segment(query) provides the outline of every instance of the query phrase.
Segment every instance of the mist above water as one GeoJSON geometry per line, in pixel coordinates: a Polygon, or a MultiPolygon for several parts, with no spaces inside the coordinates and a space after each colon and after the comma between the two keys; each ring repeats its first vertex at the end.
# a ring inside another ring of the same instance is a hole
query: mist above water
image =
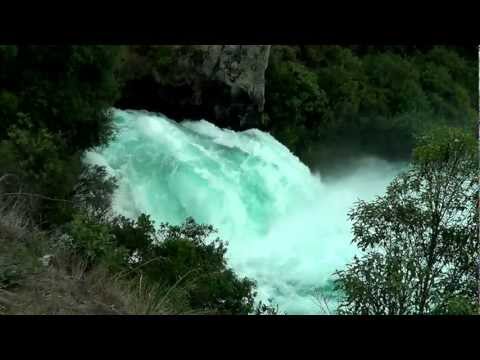
{"type": "Polygon", "coordinates": [[[114,117],[118,132],[116,138],[106,147],[86,154],[86,162],[105,166],[119,180],[119,187],[115,194],[113,205],[116,212],[129,217],[136,217],[142,212],[149,214],[157,222],[181,223],[190,216],[200,223],[211,224],[219,230],[219,236],[229,243],[227,256],[230,264],[239,274],[251,277],[258,282],[259,299],[273,299],[283,312],[291,314],[317,314],[323,311],[314,298],[315,289],[321,287],[326,297],[336,298],[331,289],[332,273],[350,261],[357,251],[351,243],[351,232],[347,214],[358,199],[368,200],[383,193],[390,182],[407,164],[392,163],[373,157],[360,157],[336,174],[331,172],[326,179],[312,172],[284,146],[267,133],[256,130],[237,132],[220,129],[206,121],[188,121],[177,123],[157,114],[144,112],[115,110],[114,117]]]}

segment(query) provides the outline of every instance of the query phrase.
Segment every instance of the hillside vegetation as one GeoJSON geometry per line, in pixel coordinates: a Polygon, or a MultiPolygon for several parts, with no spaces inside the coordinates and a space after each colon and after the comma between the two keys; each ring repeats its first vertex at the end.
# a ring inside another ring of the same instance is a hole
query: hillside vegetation
{"type": "MultiPolygon", "coordinates": [[[[225,260],[226,242],[214,237],[215,229],[187,218],[182,225],[154,224],[146,213],[135,219],[127,219],[111,213],[111,201],[117,180],[109,177],[104,168],[84,165],[82,155],[85,151],[104,145],[114,136],[111,109],[124,94],[131,77],[120,73],[122,57],[135,51],[128,47],[112,46],[23,46],[0,46],[0,313],[9,314],[276,314],[277,310],[273,305],[255,304],[255,280],[238,277],[225,260]]],[[[387,49],[329,46],[274,46],[267,72],[266,105],[262,126],[310,164],[332,156],[332,144],[393,157],[408,157],[414,146],[416,134],[426,133],[440,124],[469,132],[474,128],[478,97],[475,59],[454,48],[438,47],[421,51],[396,47],[387,49]]],[[[159,76],[169,73],[169,51],[163,50],[151,54],[159,69],[159,76]]]]}

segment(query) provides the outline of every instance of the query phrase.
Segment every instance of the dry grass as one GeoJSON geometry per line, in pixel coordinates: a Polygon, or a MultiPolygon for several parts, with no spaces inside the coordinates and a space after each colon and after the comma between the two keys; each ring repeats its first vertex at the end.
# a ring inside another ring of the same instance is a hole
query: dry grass
{"type": "Polygon", "coordinates": [[[28,218],[18,215],[22,213],[22,208],[25,208],[25,204],[19,200],[10,203],[4,202],[0,197],[0,240],[5,246],[5,242],[11,242],[24,241],[30,237],[32,231],[35,231],[34,226],[28,218]]]}
{"type": "Polygon", "coordinates": [[[150,291],[135,291],[135,285],[112,280],[111,275],[100,269],[93,270],[86,273],[79,267],[71,273],[52,267],[45,270],[28,278],[17,291],[8,294],[9,307],[8,312],[12,314],[55,315],[94,315],[161,314],[170,314],[167,310],[162,308],[155,300],[150,291]]]}
{"type": "MultiPolygon", "coordinates": [[[[81,260],[69,254],[60,252],[54,248],[50,237],[36,229],[29,219],[21,215],[22,203],[4,204],[0,196],[0,275],[5,274],[9,266],[21,270],[15,283],[6,285],[0,281],[0,314],[65,315],[118,315],[129,314],[148,315],[177,314],[178,305],[168,296],[159,297],[157,289],[146,286],[142,278],[128,281],[112,274],[100,267],[87,271],[81,260]],[[52,260],[47,265],[42,263],[41,257],[47,254],[53,254],[52,260]]],[[[164,294],[169,294],[168,288],[164,294]]]]}

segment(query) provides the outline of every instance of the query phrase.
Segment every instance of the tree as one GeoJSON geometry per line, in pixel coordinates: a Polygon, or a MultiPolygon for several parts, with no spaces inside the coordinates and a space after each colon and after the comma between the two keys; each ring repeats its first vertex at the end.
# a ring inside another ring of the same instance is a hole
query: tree
{"type": "Polygon", "coordinates": [[[99,176],[106,175],[96,170],[96,175],[82,164],[81,157],[83,151],[106,143],[113,133],[113,124],[110,110],[119,94],[119,85],[114,75],[120,47],[110,46],[42,46],[21,45],[17,46],[0,46],[0,177],[6,173],[12,182],[10,192],[40,195],[31,198],[39,205],[35,207],[41,225],[46,227],[72,220],[72,201],[78,202],[81,194],[83,203],[95,201],[95,208],[104,201],[104,211],[107,205],[109,186],[108,179],[104,180],[103,196],[95,188],[94,195],[86,195],[102,181],[99,176]],[[53,201],[47,198],[59,199],[64,201],[53,201]]]}
{"type": "Polygon", "coordinates": [[[389,187],[386,194],[371,202],[360,201],[349,215],[353,225],[353,241],[362,251],[362,255],[354,259],[345,270],[337,272],[336,287],[344,297],[338,309],[340,314],[425,314],[474,313],[478,302],[477,264],[479,257],[478,218],[478,156],[475,138],[459,129],[441,128],[420,140],[414,152],[414,159],[410,169],[396,178],[389,187]]]}
{"type": "Polygon", "coordinates": [[[316,132],[322,125],[326,126],[331,119],[327,95],[319,86],[316,73],[312,71],[299,62],[288,60],[294,55],[289,52],[284,53],[282,48],[279,54],[274,53],[267,71],[266,98],[267,96],[266,109],[269,116],[273,121],[271,130],[277,139],[293,150],[297,150],[305,144],[307,138],[315,138],[316,132]]]}
{"type": "Polygon", "coordinates": [[[474,129],[478,96],[476,68],[477,56],[454,47],[394,46],[366,47],[358,46],[345,47],[341,46],[322,45],[318,46],[273,46],[266,75],[266,101],[265,108],[269,122],[263,126],[305,162],[316,165],[317,158],[326,158],[331,161],[329,153],[332,148],[354,148],[358,152],[380,154],[389,158],[408,158],[414,146],[416,135],[439,125],[474,129]],[[377,138],[375,142],[367,141],[373,137],[377,138]]]}
{"type": "Polygon", "coordinates": [[[107,110],[113,105],[119,94],[118,85],[114,75],[119,47],[111,46],[23,46],[18,49],[17,62],[17,71],[15,75],[18,79],[13,87],[20,96],[20,106],[23,112],[30,114],[33,121],[55,133],[61,133],[72,151],[83,150],[105,143],[111,133],[110,115],[107,110]]]}

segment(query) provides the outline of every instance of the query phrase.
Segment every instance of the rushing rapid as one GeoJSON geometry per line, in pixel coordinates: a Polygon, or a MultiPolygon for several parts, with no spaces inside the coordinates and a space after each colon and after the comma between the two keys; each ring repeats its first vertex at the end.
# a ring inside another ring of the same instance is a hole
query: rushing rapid
{"type": "Polygon", "coordinates": [[[108,146],[86,154],[86,162],[105,166],[119,181],[119,187],[115,194],[113,204],[115,212],[134,218],[142,212],[147,213],[157,222],[181,223],[190,216],[200,223],[211,224],[219,230],[219,237],[228,242],[228,260],[238,274],[248,276],[257,281],[260,300],[273,299],[283,312],[291,314],[317,314],[326,310],[318,302],[316,289],[321,289],[324,297],[334,299],[331,290],[332,272],[341,268],[355,255],[356,249],[351,243],[351,234],[347,214],[357,199],[370,199],[381,193],[403,166],[367,157],[358,162],[358,166],[342,177],[327,181],[315,174],[286,148],[267,133],[255,129],[241,132],[220,129],[206,121],[185,121],[180,124],[160,115],[145,112],[114,110],[114,119],[117,130],[116,137],[108,146]]]}

